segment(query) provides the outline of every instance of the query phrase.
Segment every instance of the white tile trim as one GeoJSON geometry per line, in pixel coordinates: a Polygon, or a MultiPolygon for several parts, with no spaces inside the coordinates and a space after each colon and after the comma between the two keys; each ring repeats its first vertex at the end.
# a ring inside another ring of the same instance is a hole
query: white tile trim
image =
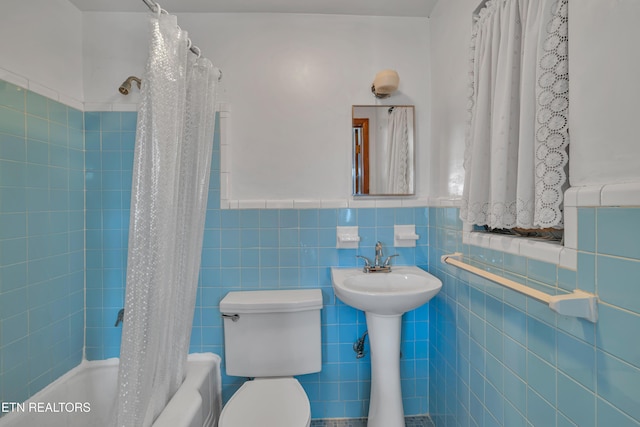
{"type": "Polygon", "coordinates": [[[266,206],[264,206],[268,209],[293,209],[294,207],[294,201],[292,200],[266,200],[266,206]]]}
{"type": "Polygon", "coordinates": [[[375,208],[376,206],[376,201],[372,199],[359,198],[357,199],[349,200],[347,205],[351,208],[375,208]]]}
{"type": "Polygon", "coordinates": [[[0,79],[17,86],[61,103],[67,106],[84,112],[84,103],[80,100],[65,95],[53,89],[36,82],[20,76],[6,69],[0,68],[0,79]]]}
{"type": "Polygon", "coordinates": [[[565,193],[565,207],[605,207],[609,206],[632,207],[636,207],[640,206],[640,182],[629,182],[625,183],[616,183],[601,185],[574,187],[568,189],[565,193]]]}
{"type": "MultiPolygon", "coordinates": [[[[256,208],[260,205],[262,209],[281,209],[286,208],[305,209],[369,208],[375,208],[428,207],[429,205],[426,200],[414,201],[407,203],[405,199],[364,199],[360,198],[352,199],[297,199],[257,200],[234,200],[234,204],[229,202],[231,172],[221,171],[221,209],[244,209],[249,207],[256,208]]],[[[221,160],[225,157],[223,153],[221,160]]]]}
{"type": "Polygon", "coordinates": [[[294,200],[294,208],[297,209],[318,209],[322,207],[321,202],[322,201],[316,200],[294,200]]]}
{"type": "Polygon", "coordinates": [[[565,191],[564,198],[564,206],[567,207],[576,207],[577,205],[578,195],[578,191],[579,187],[571,187],[565,191]]]}
{"type": "Polygon", "coordinates": [[[346,199],[335,199],[333,200],[321,200],[321,208],[347,208],[348,206],[348,200],[346,199]]]}
{"type": "Polygon", "coordinates": [[[429,200],[426,198],[417,198],[415,199],[401,199],[401,203],[402,207],[426,207],[430,206],[429,204],[429,200]]]}
{"type": "Polygon", "coordinates": [[[463,232],[463,243],[469,245],[492,249],[511,254],[525,257],[559,265],[562,267],[575,270],[571,262],[571,256],[568,252],[564,257],[561,257],[561,252],[566,249],[559,243],[541,241],[528,238],[499,235],[494,235],[482,232],[463,232]]]}
{"type": "Polygon", "coordinates": [[[266,207],[266,201],[264,200],[239,200],[238,203],[238,208],[241,209],[265,209],[266,207]]]}
{"type": "Polygon", "coordinates": [[[640,206],[640,182],[634,183],[625,183],[605,185],[601,192],[601,206],[623,206],[627,207],[634,206],[640,206]]]}
{"type": "Polygon", "coordinates": [[[573,270],[577,270],[577,254],[578,254],[577,250],[568,248],[564,247],[566,248],[561,249],[560,254],[560,259],[559,266],[568,269],[573,270]]]}
{"type": "Polygon", "coordinates": [[[53,100],[59,101],[60,95],[58,91],[32,81],[29,81],[27,89],[33,92],[53,100]]]}
{"type": "Polygon", "coordinates": [[[80,101],[73,98],[62,95],[60,95],[59,98],[59,102],[69,107],[73,108],[82,112],[84,112],[84,104],[80,101]]]}
{"type": "Polygon", "coordinates": [[[11,72],[5,69],[0,68],[0,79],[1,79],[15,85],[23,88],[28,89],[29,84],[29,80],[25,78],[11,72]]]}
{"type": "Polygon", "coordinates": [[[509,236],[499,235],[492,235],[489,244],[490,248],[496,250],[509,253],[516,254],[520,254],[520,245],[522,240],[513,238],[509,236]]]}
{"type": "Polygon", "coordinates": [[[107,111],[105,112],[113,111],[113,105],[109,103],[99,103],[85,102],[84,105],[84,112],[100,112],[107,111]]]}
{"type": "Polygon", "coordinates": [[[578,245],[578,235],[577,224],[578,218],[577,207],[566,207],[564,213],[564,220],[565,224],[564,235],[564,246],[573,249],[577,249],[578,245]]]}
{"type": "Polygon", "coordinates": [[[112,107],[111,111],[118,112],[137,112],[138,110],[139,103],[123,103],[119,104],[113,104],[112,107]]]}
{"type": "MultiPolygon", "coordinates": [[[[232,206],[238,206],[242,210],[247,203],[253,205],[260,203],[265,205],[264,209],[282,209],[281,205],[297,209],[360,208],[396,208],[429,207],[429,204],[424,199],[419,202],[408,203],[404,200],[359,199],[291,199],[269,200],[238,200],[232,206]]],[[[224,196],[228,195],[229,185],[230,173],[226,172],[221,172],[221,206],[229,206],[224,202],[228,199],[224,196]]],[[[223,207],[223,209],[233,209],[233,207],[223,207]]]]}
{"type": "Polygon", "coordinates": [[[583,207],[596,207],[601,206],[601,195],[603,186],[588,186],[584,187],[579,187],[577,195],[577,202],[576,206],[583,207]]]}
{"type": "Polygon", "coordinates": [[[554,264],[560,264],[560,253],[563,247],[560,243],[545,242],[532,239],[524,239],[520,244],[520,255],[530,258],[554,264]]]}
{"type": "MultiPolygon", "coordinates": [[[[227,103],[221,103],[216,106],[219,114],[220,148],[220,209],[239,209],[239,205],[238,201],[230,201],[231,175],[229,171],[230,159],[230,148],[228,144],[228,123],[231,117],[230,110],[230,105],[227,103]]],[[[266,201],[262,201],[264,207],[266,207],[266,201]]]]}
{"type": "Polygon", "coordinates": [[[376,199],[376,207],[379,208],[390,208],[401,207],[402,205],[402,200],[400,199],[376,199]]]}
{"type": "Polygon", "coordinates": [[[229,200],[229,174],[225,172],[221,172],[220,175],[220,191],[221,205],[223,205],[225,201],[229,200]]]}
{"type": "Polygon", "coordinates": [[[593,186],[571,187],[565,193],[565,219],[564,246],[556,243],[509,236],[493,235],[472,231],[472,226],[464,223],[462,236],[464,244],[488,248],[555,264],[563,268],[577,270],[578,224],[578,207],[590,207],[619,206],[623,207],[640,206],[640,182],[635,183],[619,183],[593,186]]]}
{"type": "MultiPolygon", "coordinates": [[[[139,96],[136,94],[135,96],[129,95],[125,99],[129,102],[83,102],[83,112],[100,112],[104,111],[125,112],[137,112],[139,104],[139,96]]],[[[220,117],[225,118],[229,116],[224,114],[229,111],[228,110],[229,103],[218,103],[215,110],[220,112],[220,117]]],[[[0,78],[2,78],[2,73],[0,70],[0,78]]]]}

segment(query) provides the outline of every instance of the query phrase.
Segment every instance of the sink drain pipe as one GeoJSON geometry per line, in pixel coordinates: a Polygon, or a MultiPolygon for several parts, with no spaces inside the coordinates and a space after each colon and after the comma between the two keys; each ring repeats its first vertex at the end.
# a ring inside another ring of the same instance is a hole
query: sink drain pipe
{"type": "Polygon", "coordinates": [[[353,349],[356,354],[356,358],[358,359],[362,358],[366,355],[365,346],[365,340],[368,333],[368,331],[365,331],[363,335],[359,338],[356,341],[353,345],[353,349]]]}

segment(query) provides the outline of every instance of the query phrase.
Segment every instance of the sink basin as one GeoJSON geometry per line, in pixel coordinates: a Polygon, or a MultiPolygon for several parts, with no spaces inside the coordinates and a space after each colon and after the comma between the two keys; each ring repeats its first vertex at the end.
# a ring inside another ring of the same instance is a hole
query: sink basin
{"type": "Polygon", "coordinates": [[[362,268],[332,268],[332,279],[334,291],[337,297],[348,305],[372,314],[383,315],[401,315],[405,312],[412,310],[428,302],[442,287],[441,281],[427,272],[417,267],[411,266],[397,266],[389,273],[364,273],[362,268]]]}

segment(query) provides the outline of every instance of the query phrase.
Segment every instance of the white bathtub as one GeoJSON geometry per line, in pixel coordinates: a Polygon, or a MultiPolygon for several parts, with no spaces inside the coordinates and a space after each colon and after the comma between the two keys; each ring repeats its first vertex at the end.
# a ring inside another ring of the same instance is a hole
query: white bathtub
{"type": "MultiPolygon", "coordinates": [[[[102,361],[85,361],[33,396],[19,408],[14,406],[13,411],[0,418],[0,427],[103,427],[108,427],[114,418],[112,412],[117,390],[117,377],[118,359],[109,359],[102,361]]],[[[186,378],[182,385],[153,424],[153,427],[216,427],[222,406],[220,367],[220,357],[211,353],[189,354],[186,378]]]]}

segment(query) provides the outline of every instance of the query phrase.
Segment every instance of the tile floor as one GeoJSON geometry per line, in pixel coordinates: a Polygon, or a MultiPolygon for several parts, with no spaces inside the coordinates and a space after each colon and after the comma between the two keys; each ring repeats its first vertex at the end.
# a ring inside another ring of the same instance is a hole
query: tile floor
{"type": "MultiPolygon", "coordinates": [[[[367,418],[360,418],[356,419],[322,419],[312,420],[310,427],[366,427],[367,418]]],[[[413,416],[404,418],[406,427],[435,427],[429,416],[425,415],[426,416],[413,416]]]]}

